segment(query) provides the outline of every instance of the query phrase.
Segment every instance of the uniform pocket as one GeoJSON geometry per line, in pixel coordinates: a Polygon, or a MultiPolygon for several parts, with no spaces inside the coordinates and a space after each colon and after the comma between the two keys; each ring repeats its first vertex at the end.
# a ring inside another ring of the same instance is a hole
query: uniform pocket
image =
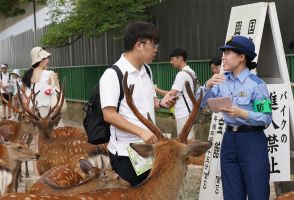
{"type": "Polygon", "coordinates": [[[250,97],[246,96],[242,97],[237,97],[237,101],[239,105],[248,105],[250,102],[250,97]]]}

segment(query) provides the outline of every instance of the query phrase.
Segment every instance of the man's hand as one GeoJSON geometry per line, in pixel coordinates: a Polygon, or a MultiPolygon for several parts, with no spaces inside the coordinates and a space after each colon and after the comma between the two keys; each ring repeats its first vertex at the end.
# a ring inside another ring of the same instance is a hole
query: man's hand
{"type": "Polygon", "coordinates": [[[172,92],[168,92],[161,100],[160,102],[160,106],[167,107],[165,108],[169,108],[173,107],[178,99],[178,97],[174,97],[176,96],[172,95],[172,92]]]}
{"type": "Polygon", "coordinates": [[[141,133],[140,136],[144,141],[146,144],[153,144],[158,142],[158,140],[156,136],[151,132],[146,130],[143,130],[145,131],[141,133]]]}
{"type": "Polygon", "coordinates": [[[222,112],[226,112],[230,117],[239,117],[245,119],[249,118],[248,117],[248,111],[247,111],[236,106],[234,106],[232,107],[220,108],[220,109],[222,112]]]}

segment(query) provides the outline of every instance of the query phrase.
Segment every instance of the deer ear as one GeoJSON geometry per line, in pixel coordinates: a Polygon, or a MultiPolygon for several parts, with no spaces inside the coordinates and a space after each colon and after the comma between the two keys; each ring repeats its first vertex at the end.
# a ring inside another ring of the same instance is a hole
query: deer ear
{"type": "Polygon", "coordinates": [[[211,147],[212,143],[211,141],[195,141],[194,143],[187,145],[185,149],[183,150],[183,154],[182,154],[185,158],[189,156],[195,157],[199,156],[203,154],[211,147]]]}
{"type": "Polygon", "coordinates": [[[80,165],[80,169],[85,173],[89,175],[91,175],[91,171],[92,173],[91,169],[94,167],[92,165],[88,160],[84,159],[80,159],[79,161],[80,165]]]}
{"type": "Polygon", "coordinates": [[[4,144],[5,142],[5,141],[2,135],[0,135],[0,144],[4,144]]]}
{"type": "Polygon", "coordinates": [[[23,136],[21,140],[21,144],[25,144],[29,146],[33,139],[33,135],[29,133],[28,133],[24,135],[23,136]]]}
{"type": "Polygon", "coordinates": [[[149,144],[142,144],[130,143],[131,148],[135,150],[139,155],[145,158],[155,155],[153,153],[153,145],[149,144]]]}

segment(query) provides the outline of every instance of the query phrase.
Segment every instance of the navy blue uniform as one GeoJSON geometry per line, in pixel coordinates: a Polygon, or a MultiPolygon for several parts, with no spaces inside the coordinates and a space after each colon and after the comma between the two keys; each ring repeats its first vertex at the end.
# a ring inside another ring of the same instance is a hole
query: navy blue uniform
{"type": "Polygon", "coordinates": [[[248,111],[248,119],[246,119],[235,117],[231,117],[225,113],[223,113],[225,124],[232,129],[227,128],[224,135],[221,151],[221,166],[224,200],[246,200],[246,196],[248,195],[249,200],[269,200],[269,163],[267,145],[267,139],[262,128],[259,131],[258,127],[268,126],[271,123],[272,119],[271,113],[254,112],[253,108],[253,104],[256,100],[269,99],[269,93],[265,83],[258,77],[250,72],[248,68],[245,68],[235,79],[230,71],[225,73],[226,80],[221,85],[215,85],[210,89],[204,89],[204,95],[202,103],[204,107],[208,98],[223,97],[231,97],[234,106],[237,106],[248,111]],[[244,128],[237,131],[231,130],[237,126],[243,126],[244,128]]]}

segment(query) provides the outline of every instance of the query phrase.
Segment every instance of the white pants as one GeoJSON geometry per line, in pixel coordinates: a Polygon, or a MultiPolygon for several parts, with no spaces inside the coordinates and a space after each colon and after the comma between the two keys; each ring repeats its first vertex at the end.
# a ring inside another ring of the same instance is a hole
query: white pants
{"type": "MultiPolygon", "coordinates": [[[[189,115],[187,116],[182,118],[176,119],[177,129],[177,135],[179,135],[189,116],[189,115]]],[[[195,138],[195,134],[194,125],[193,125],[190,131],[187,139],[191,139],[194,140],[195,138]]]]}

